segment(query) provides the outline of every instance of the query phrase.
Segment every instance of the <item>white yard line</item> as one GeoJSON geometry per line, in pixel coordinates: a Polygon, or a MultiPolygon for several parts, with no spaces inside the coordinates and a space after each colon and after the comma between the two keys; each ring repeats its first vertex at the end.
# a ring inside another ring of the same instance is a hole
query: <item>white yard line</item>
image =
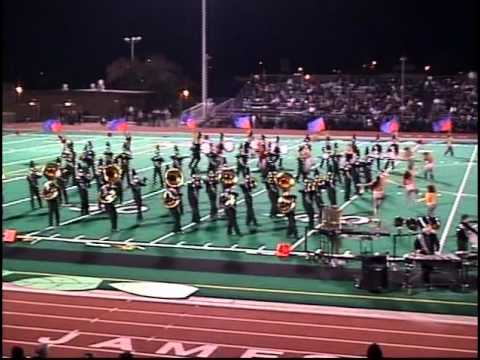
{"type": "Polygon", "coordinates": [[[440,252],[442,252],[447,239],[448,233],[452,224],[454,217],[460,202],[461,197],[471,170],[477,151],[478,146],[476,144],[470,158],[468,165],[461,183],[456,196],[453,206],[451,210],[443,231],[440,240],[440,252]]]}

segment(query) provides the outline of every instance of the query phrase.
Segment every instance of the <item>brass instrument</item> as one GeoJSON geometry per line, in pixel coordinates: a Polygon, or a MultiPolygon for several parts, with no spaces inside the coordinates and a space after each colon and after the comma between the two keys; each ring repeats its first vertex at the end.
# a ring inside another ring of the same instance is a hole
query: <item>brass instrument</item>
{"type": "Polygon", "coordinates": [[[284,192],[278,199],[277,203],[278,209],[282,214],[286,214],[293,210],[294,209],[296,205],[294,196],[288,193],[289,192],[284,192]]]}
{"type": "Polygon", "coordinates": [[[59,177],[61,169],[60,168],[59,164],[55,162],[48,162],[44,167],[42,171],[43,175],[49,180],[53,180],[58,177],[59,177]]]}
{"type": "Polygon", "coordinates": [[[167,186],[168,187],[177,188],[183,185],[184,184],[184,180],[183,175],[180,169],[176,168],[169,168],[165,173],[165,182],[167,186]]]}
{"type": "Polygon", "coordinates": [[[229,194],[227,195],[227,199],[224,203],[224,206],[227,207],[231,207],[235,206],[236,200],[236,198],[234,194],[229,194]]]}
{"type": "Polygon", "coordinates": [[[284,191],[288,191],[293,187],[296,185],[295,178],[294,179],[293,175],[287,172],[281,172],[276,175],[275,180],[276,184],[280,189],[284,191]]]}
{"type": "Polygon", "coordinates": [[[164,204],[166,208],[173,208],[177,207],[180,203],[180,199],[178,195],[174,193],[174,191],[167,189],[163,194],[163,198],[164,204]]]}
{"type": "Polygon", "coordinates": [[[55,184],[53,180],[49,180],[44,186],[41,196],[47,201],[52,200],[58,197],[59,193],[59,189],[57,185],[55,184]]]}
{"type": "Polygon", "coordinates": [[[223,168],[221,171],[221,180],[224,186],[227,187],[231,187],[233,186],[237,183],[238,179],[235,173],[235,172],[234,168],[223,168]]]}
{"type": "MultiPolygon", "coordinates": [[[[116,165],[109,165],[104,167],[103,171],[103,175],[104,179],[108,184],[112,185],[118,181],[121,177],[121,169],[116,165]]],[[[111,189],[107,194],[100,192],[99,201],[104,204],[108,204],[114,202],[118,195],[116,189],[111,189]]]]}

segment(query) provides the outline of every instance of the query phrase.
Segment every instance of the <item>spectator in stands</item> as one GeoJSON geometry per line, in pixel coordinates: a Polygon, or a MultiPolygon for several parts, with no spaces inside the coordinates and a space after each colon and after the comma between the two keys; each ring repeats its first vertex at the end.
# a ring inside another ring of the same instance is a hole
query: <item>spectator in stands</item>
{"type": "Polygon", "coordinates": [[[35,351],[36,355],[31,359],[47,359],[48,347],[48,345],[46,344],[41,344],[35,351]]]}
{"type": "Polygon", "coordinates": [[[367,352],[367,359],[376,360],[383,359],[383,353],[379,345],[375,343],[373,343],[368,347],[367,352]]]}
{"type": "Polygon", "coordinates": [[[20,346],[13,346],[11,350],[11,359],[16,360],[21,360],[26,359],[24,351],[20,346]]]}
{"type": "Polygon", "coordinates": [[[132,354],[130,353],[132,352],[127,351],[123,352],[123,353],[119,355],[119,359],[128,360],[132,359],[134,358],[132,354]]]}

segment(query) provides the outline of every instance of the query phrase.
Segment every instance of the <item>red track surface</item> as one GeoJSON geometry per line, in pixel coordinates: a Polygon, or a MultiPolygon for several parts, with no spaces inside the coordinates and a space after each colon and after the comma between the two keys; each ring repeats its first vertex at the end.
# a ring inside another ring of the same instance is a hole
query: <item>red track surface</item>
{"type": "Polygon", "coordinates": [[[21,345],[29,355],[38,347],[40,337],[49,337],[52,341],[71,333],[73,338],[61,344],[49,346],[49,357],[78,357],[90,352],[96,356],[113,357],[131,345],[132,351],[136,356],[211,357],[252,357],[256,352],[281,357],[302,357],[315,354],[327,354],[331,356],[364,356],[368,345],[373,342],[379,343],[386,357],[477,357],[477,323],[470,321],[443,320],[430,315],[431,321],[426,320],[429,316],[407,314],[390,318],[380,317],[365,317],[360,309],[358,315],[308,313],[283,310],[256,310],[223,306],[205,306],[196,304],[115,299],[27,292],[3,289],[3,355],[7,355],[13,345],[21,345]],[[107,341],[111,344],[96,345],[107,341]]]}

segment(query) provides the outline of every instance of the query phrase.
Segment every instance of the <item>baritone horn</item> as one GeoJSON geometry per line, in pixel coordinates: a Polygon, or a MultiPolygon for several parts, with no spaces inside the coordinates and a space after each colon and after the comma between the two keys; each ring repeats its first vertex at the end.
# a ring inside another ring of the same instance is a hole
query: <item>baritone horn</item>
{"type": "MultiPolygon", "coordinates": [[[[105,181],[111,185],[117,182],[121,177],[121,170],[118,166],[114,165],[107,165],[103,170],[103,176],[105,181]]],[[[107,194],[100,192],[99,199],[100,203],[107,204],[113,203],[116,199],[118,195],[115,189],[111,189],[107,194]]]]}
{"type": "Polygon", "coordinates": [[[168,187],[177,188],[183,185],[184,184],[184,180],[183,175],[180,169],[175,168],[171,168],[166,171],[165,176],[165,182],[168,187]]]}
{"type": "Polygon", "coordinates": [[[238,179],[235,173],[235,172],[234,168],[223,168],[221,172],[221,180],[223,184],[225,187],[229,187],[233,186],[237,183],[238,179]]]}
{"type": "Polygon", "coordinates": [[[278,187],[285,192],[288,191],[296,185],[295,178],[294,179],[293,175],[287,172],[281,172],[276,176],[275,180],[278,187]]]}

